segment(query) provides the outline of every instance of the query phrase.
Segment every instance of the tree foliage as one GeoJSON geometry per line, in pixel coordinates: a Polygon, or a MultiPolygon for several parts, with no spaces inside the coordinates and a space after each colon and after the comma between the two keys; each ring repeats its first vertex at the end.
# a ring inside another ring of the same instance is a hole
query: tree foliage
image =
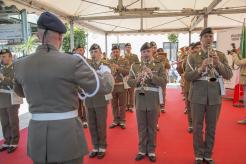
{"type": "Polygon", "coordinates": [[[172,33],[168,35],[168,39],[171,43],[175,43],[178,42],[178,34],[177,34],[172,33]]]}
{"type": "MultiPolygon", "coordinates": [[[[74,27],[74,47],[83,46],[85,46],[87,44],[86,41],[86,34],[84,30],[77,28],[79,27],[74,27]]],[[[72,52],[72,50],[70,48],[70,29],[67,25],[66,28],[67,26],[67,30],[66,34],[65,34],[63,39],[62,50],[66,52],[72,52]]]]}

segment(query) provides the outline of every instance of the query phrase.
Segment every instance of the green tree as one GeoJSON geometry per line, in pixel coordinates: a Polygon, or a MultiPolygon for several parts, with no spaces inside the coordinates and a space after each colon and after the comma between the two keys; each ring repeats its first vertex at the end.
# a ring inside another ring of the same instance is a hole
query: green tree
{"type": "MultiPolygon", "coordinates": [[[[79,27],[74,27],[74,47],[83,46],[87,45],[86,44],[86,34],[84,30],[77,28],[79,27]]],[[[70,29],[67,25],[66,28],[67,26],[67,31],[65,35],[64,36],[62,48],[63,51],[68,52],[72,52],[72,50],[70,48],[70,29]]]]}
{"type": "Polygon", "coordinates": [[[168,39],[171,43],[175,43],[178,42],[178,34],[177,34],[172,33],[168,35],[168,39]]]}

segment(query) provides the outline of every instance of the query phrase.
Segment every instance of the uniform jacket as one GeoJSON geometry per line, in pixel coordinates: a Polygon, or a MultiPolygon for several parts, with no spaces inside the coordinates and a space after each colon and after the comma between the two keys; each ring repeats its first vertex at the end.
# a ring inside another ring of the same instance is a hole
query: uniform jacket
{"type": "MultiPolygon", "coordinates": [[[[135,97],[136,109],[139,110],[158,110],[160,106],[159,97],[159,93],[157,92],[149,91],[145,91],[145,96],[143,96],[139,95],[140,90],[136,90],[135,95],[136,99],[135,97]]],[[[151,79],[146,80],[145,85],[145,86],[150,87],[157,88],[161,87],[165,84],[166,78],[165,80],[166,77],[163,70],[164,70],[163,65],[161,62],[152,60],[149,64],[146,65],[147,67],[151,69],[153,74],[153,78],[151,79]]],[[[129,73],[128,85],[131,87],[136,88],[140,87],[140,83],[136,81],[136,77],[142,70],[143,63],[138,62],[138,63],[133,64],[129,73]]]]}
{"type": "MultiPolygon", "coordinates": [[[[14,75],[13,66],[12,64],[8,66],[2,66],[0,71],[3,75],[4,76],[4,80],[2,81],[0,81],[0,89],[9,90],[13,89],[13,81],[14,75]]],[[[11,101],[11,97],[9,93],[1,93],[0,91],[0,108],[7,108],[12,106],[11,101]]]]}
{"type": "Polygon", "coordinates": [[[114,92],[123,92],[125,91],[124,86],[123,84],[119,85],[116,84],[119,83],[123,83],[123,78],[128,75],[129,71],[129,63],[126,58],[120,57],[118,59],[114,58],[110,59],[109,63],[112,64],[116,64],[120,66],[121,67],[117,70],[116,70],[112,67],[111,67],[113,78],[114,76],[115,81],[114,92]]]}
{"type": "MultiPolygon", "coordinates": [[[[187,62],[184,76],[186,80],[191,81],[191,83],[189,95],[189,101],[192,103],[203,104],[216,105],[221,104],[221,100],[220,87],[219,82],[211,82],[203,80],[198,80],[201,76],[202,75],[198,73],[197,68],[201,66],[203,60],[207,58],[207,54],[202,51],[202,50],[198,53],[194,53],[189,55],[187,62]],[[188,60],[190,64],[194,70],[192,70],[188,64],[188,60]]],[[[232,76],[232,71],[228,64],[228,62],[226,56],[222,52],[218,51],[216,51],[216,52],[219,57],[221,64],[216,67],[217,72],[225,79],[230,79],[232,76]]]]}
{"type": "MultiPolygon", "coordinates": [[[[103,94],[98,93],[98,94],[93,97],[89,98],[86,98],[85,100],[85,104],[87,108],[95,108],[107,106],[108,102],[105,98],[105,95],[103,94]]],[[[98,63],[91,61],[93,60],[88,60],[88,62],[95,70],[99,70],[100,65],[108,65],[106,60],[102,60],[98,63]]]]}

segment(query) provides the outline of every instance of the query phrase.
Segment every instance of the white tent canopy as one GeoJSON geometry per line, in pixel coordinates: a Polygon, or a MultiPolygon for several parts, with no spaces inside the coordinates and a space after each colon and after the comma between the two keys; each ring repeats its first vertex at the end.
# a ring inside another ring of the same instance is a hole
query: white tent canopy
{"type": "Polygon", "coordinates": [[[183,32],[200,30],[204,25],[218,29],[228,28],[237,26],[241,26],[246,16],[246,0],[69,0],[5,0],[6,5],[14,5],[20,9],[27,8],[28,12],[34,12],[39,13],[45,10],[50,11],[64,18],[64,20],[71,21],[84,27],[101,32],[109,34],[112,33],[137,33],[142,32],[149,33],[158,32],[156,33],[167,32],[183,32]]]}

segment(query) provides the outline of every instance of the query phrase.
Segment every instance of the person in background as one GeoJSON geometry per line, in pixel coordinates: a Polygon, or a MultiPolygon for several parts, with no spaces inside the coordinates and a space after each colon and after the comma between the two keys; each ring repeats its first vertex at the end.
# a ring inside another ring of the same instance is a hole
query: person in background
{"type": "MultiPolygon", "coordinates": [[[[231,53],[233,57],[233,60],[234,64],[239,66],[240,68],[240,80],[239,82],[242,86],[243,84],[244,96],[243,100],[244,104],[244,109],[246,109],[246,59],[241,59],[239,56],[239,52],[236,53],[236,52],[232,53],[231,53]]],[[[246,116],[245,119],[238,121],[238,124],[242,124],[246,125],[246,116]]]]}
{"type": "MultiPolygon", "coordinates": [[[[185,78],[184,80],[184,89],[185,103],[186,109],[185,113],[187,113],[188,125],[188,132],[191,133],[193,132],[192,117],[191,109],[189,99],[188,99],[190,87],[190,81],[187,81],[185,78]]],[[[186,68],[187,59],[190,54],[194,54],[194,53],[196,54],[200,52],[201,46],[200,42],[195,42],[197,43],[191,43],[190,47],[190,51],[187,56],[186,55],[182,63],[182,67],[184,72],[185,72],[186,68]]]]}
{"type": "MultiPolygon", "coordinates": [[[[78,114],[79,116],[82,121],[83,127],[86,128],[88,127],[87,117],[86,116],[86,112],[84,104],[84,101],[79,99],[79,105],[78,114]]],[[[77,45],[75,49],[73,51],[74,54],[78,54],[82,56],[85,60],[87,58],[84,56],[85,52],[85,47],[82,45],[77,45]]]]}
{"type": "Polygon", "coordinates": [[[211,28],[204,28],[200,34],[201,50],[198,52],[190,54],[187,59],[187,62],[184,76],[186,80],[191,82],[189,97],[190,104],[191,108],[193,125],[193,145],[195,157],[195,164],[203,164],[203,160],[208,164],[214,164],[214,160],[212,158],[212,153],[215,139],[216,127],[220,112],[221,108],[222,96],[224,93],[223,78],[229,80],[232,76],[232,71],[229,65],[225,54],[219,51],[212,49],[212,45],[214,37],[213,32],[211,28]],[[203,130],[204,122],[206,127],[205,132],[205,137],[204,139],[203,130]]]}
{"type": "Polygon", "coordinates": [[[168,71],[171,67],[169,63],[169,61],[167,57],[167,52],[166,54],[162,48],[160,48],[156,51],[158,52],[158,57],[157,57],[159,61],[161,61],[164,67],[164,75],[166,76],[165,80],[166,79],[165,85],[162,86],[163,101],[163,105],[162,103],[160,107],[162,113],[165,113],[166,112],[165,108],[166,100],[166,89],[168,81],[168,71]]]}
{"type": "MultiPolygon", "coordinates": [[[[130,43],[126,43],[125,46],[125,57],[128,61],[130,66],[135,63],[139,62],[138,56],[135,54],[134,54],[131,52],[132,48],[130,43]]],[[[131,88],[127,89],[127,111],[133,112],[134,102],[134,88],[131,88]]]]}
{"type": "Polygon", "coordinates": [[[114,120],[110,126],[110,128],[115,128],[116,126],[120,126],[122,130],[126,128],[125,122],[126,106],[127,101],[126,98],[126,90],[124,87],[123,79],[128,75],[129,71],[129,64],[127,59],[121,56],[120,55],[120,50],[119,46],[116,45],[112,47],[112,59],[109,61],[112,72],[112,76],[113,75],[115,80],[115,84],[114,89],[112,95],[113,95],[112,104],[114,120]]]}
{"type": "Polygon", "coordinates": [[[158,57],[157,46],[156,42],[152,41],[150,43],[153,55],[153,58],[158,60],[158,57]]]}
{"type": "Polygon", "coordinates": [[[18,104],[13,105],[11,99],[11,95],[10,93],[13,88],[14,71],[13,68],[13,58],[12,54],[9,49],[3,49],[0,51],[1,61],[2,65],[0,69],[0,118],[2,129],[4,139],[4,143],[0,146],[0,152],[3,151],[7,150],[8,153],[11,153],[15,151],[18,146],[19,138],[19,123],[18,112],[20,105],[18,104]]]}

